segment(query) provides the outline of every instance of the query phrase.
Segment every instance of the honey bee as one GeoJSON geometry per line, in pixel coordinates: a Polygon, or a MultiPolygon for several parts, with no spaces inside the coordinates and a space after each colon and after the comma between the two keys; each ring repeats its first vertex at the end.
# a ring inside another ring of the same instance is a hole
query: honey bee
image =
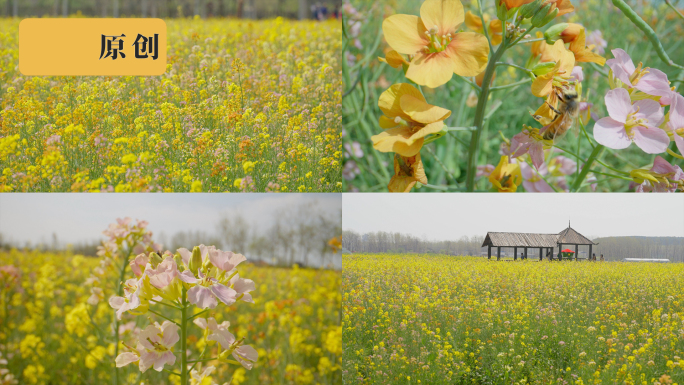
{"type": "Polygon", "coordinates": [[[542,134],[544,140],[553,140],[562,138],[573,126],[577,127],[577,120],[579,116],[580,107],[577,92],[573,89],[563,89],[562,93],[557,92],[556,94],[560,102],[558,108],[554,108],[550,103],[549,106],[556,114],[552,121],[545,128],[542,134]]]}

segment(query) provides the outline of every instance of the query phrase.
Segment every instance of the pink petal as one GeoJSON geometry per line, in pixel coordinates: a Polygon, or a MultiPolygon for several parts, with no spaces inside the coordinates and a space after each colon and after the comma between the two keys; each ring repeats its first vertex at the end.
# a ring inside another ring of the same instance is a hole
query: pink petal
{"type": "Polygon", "coordinates": [[[223,349],[228,349],[233,342],[235,342],[235,338],[234,335],[226,330],[218,330],[208,336],[206,340],[211,340],[215,341],[219,343],[223,349]]]}
{"type": "Polygon", "coordinates": [[[211,290],[216,296],[220,300],[227,305],[231,305],[236,302],[236,295],[237,295],[236,291],[228,287],[218,283],[211,286],[211,290]]]}
{"type": "Polygon", "coordinates": [[[258,352],[252,347],[248,345],[244,345],[235,349],[233,355],[246,369],[251,370],[254,364],[258,359],[258,352]]]}
{"type": "Polygon", "coordinates": [[[139,371],[144,372],[150,368],[155,362],[157,358],[157,354],[153,352],[147,351],[146,351],[141,354],[139,362],[139,371]]]}
{"type": "Polygon", "coordinates": [[[544,156],[543,145],[540,143],[535,143],[530,146],[529,154],[534,165],[537,169],[541,167],[544,162],[544,156]]]}
{"type": "Polygon", "coordinates": [[[634,139],[635,144],[645,152],[651,154],[658,154],[666,151],[670,141],[666,132],[660,128],[654,127],[648,127],[638,126],[633,129],[634,139]]]}
{"type": "Polygon", "coordinates": [[[631,103],[629,92],[623,88],[618,88],[608,91],[604,98],[607,110],[611,118],[622,123],[626,122],[627,115],[634,110],[631,103]]]}
{"type": "Polygon", "coordinates": [[[176,324],[168,321],[164,321],[162,325],[162,329],[163,335],[161,342],[165,347],[169,348],[176,344],[179,340],[179,333],[178,335],[179,326],[176,324]]]}
{"type": "Polygon", "coordinates": [[[246,279],[240,278],[238,274],[231,278],[230,282],[234,290],[238,293],[246,293],[255,290],[255,286],[254,282],[250,279],[246,279]]]}
{"type": "Polygon", "coordinates": [[[636,69],[630,57],[624,50],[620,49],[614,49],[610,52],[612,52],[615,58],[607,60],[606,63],[613,71],[614,75],[624,83],[631,87],[631,83],[629,77],[633,74],[636,69]]]}
{"type": "Polygon", "coordinates": [[[191,258],[192,254],[188,249],[184,248],[179,248],[181,249],[177,249],[177,251],[181,256],[182,259],[186,266],[188,266],[191,258]]]}
{"type": "Polygon", "coordinates": [[[179,279],[186,283],[195,284],[198,282],[198,279],[194,276],[190,270],[186,270],[184,271],[178,275],[179,279]]]}
{"type": "Polygon", "coordinates": [[[125,352],[118,355],[115,360],[116,363],[116,367],[122,367],[139,360],[139,356],[136,354],[132,352],[125,352]]]}
{"type": "Polygon", "coordinates": [[[205,318],[201,318],[201,317],[193,320],[193,324],[194,323],[199,327],[202,329],[207,329],[207,321],[205,318]]]}
{"type": "Polygon", "coordinates": [[[160,342],[160,338],[158,334],[159,334],[160,330],[156,326],[152,325],[148,325],[144,330],[140,332],[138,339],[140,344],[146,349],[150,350],[154,350],[154,346],[149,341],[156,343],[160,342]]]}
{"type": "Polygon", "coordinates": [[[662,174],[667,174],[676,172],[676,168],[668,162],[663,158],[659,156],[655,157],[653,168],[652,166],[651,171],[662,174]]]}
{"type": "Polygon", "coordinates": [[[654,126],[659,126],[662,122],[664,118],[663,110],[659,103],[653,100],[649,99],[643,99],[635,102],[633,108],[639,112],[634,115],[639,118],[643,117],[647,119],[649,123],[654,126]]]}
{"type": "Polygon", "coordinates": [[[575,66],[572,71],[571,74],[571,79],[575,79],[577,81],[582,82],[584,79],[583,71],[582,67],[578,66],[575,66]]]}
{"type": "Polygon", "coordinates": [[[163,369],[165,364],[173,365],[174,364],[176,359],[175,355],[171,352],[169,351],[165,351],[164,353],[157,357],[154,363],[154,369],[160,373],[163,369]]]}
{"type": "Polygon", "coordinates": [[[667,75],[661,71],[657,69],[653,68],[649,68],[647,73],[642,77],[635,86],[635,88],[643,92],[652,95],[657,95],[652,93],[654,92],[671,91],[667,75]]]}
{"type": "Polygon", "coordinates": [[[118,309],[122,307],[125,302],[125,299],[122,297],[116,296],[112,296],[108,301],[111,307],[115,309],[118,309]]]}
{"type": "Polygon", "coordinates": [[[596,122],[594,129],[594,139],[600,144],[606,147],[614,149],[623,149],[629,147],[631,141],[627,135],[624,127],[624,123],[619,122],[609,117],[605,117],[596,122]]]}
{"type": "Polygon", "coordinates": [[[675,143],[680,153],[680,154],[684,154],[684,137],[682,137],[680,136],[675,133],[673,136],[674,140],[675,143]]]}
{"type": "Polygon", "coordinates": [[[198,285],[191,288],[187,293],[189,301],[199,307],[204,309],[209,308],[214,308],[218,303],[211,289],[200,285],[198,285]]]}
{"type": "Polygon", "coordinates": [[[676,94],[671,103],[669,111],[669,117],[668,126],[671,130],[675,130],[680,128],[684,128],[684,95],[676,94]]]}

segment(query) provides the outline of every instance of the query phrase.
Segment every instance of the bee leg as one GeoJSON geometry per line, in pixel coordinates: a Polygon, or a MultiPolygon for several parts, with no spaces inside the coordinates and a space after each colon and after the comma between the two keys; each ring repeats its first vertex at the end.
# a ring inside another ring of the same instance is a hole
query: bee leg
{"type": "Polygon", "coordinates": [[[555,108],[547,101],[548,102],[546,102],[550,109],[556,113],[556,117],[552,120],[554,120],[559,116],[561,115],[561,112],[555,108]]]}

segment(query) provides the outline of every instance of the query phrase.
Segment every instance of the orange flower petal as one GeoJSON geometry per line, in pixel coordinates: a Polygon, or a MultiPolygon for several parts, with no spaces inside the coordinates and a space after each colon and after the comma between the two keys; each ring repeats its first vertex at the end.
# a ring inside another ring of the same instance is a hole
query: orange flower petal
{"type": "Polygon", "coordinates": [[[387,129],[399,126],[398,125],[394,120],[390,118],[383,115],[379,117],[379,124],[381,128],[386,129],[387,129]]]}
{"type": "Polygon", "coordinates": [[[386,55],[385,58],[377,58],[382,62],[384,62],[390,65],[390,66],[394,68],[398,68],[402,67],[403,64],[408,64],[408,63],[399,53],[394,50],[390,50],[386,55]]]}
{"type": "Polygon", "coordinates": [[[489,24],[488,32],[493,45],[497,45],[501,44],[503,38],[502,23],[500,19],[494,19],[489,24]]]}
{"type": "Polygon", "coordinates": [[[377,150],[383,152],[394,152],[406,157],[414,156],[419,152],[423,144],[423,139],[422,137],[415,140],[411,138],[411,131],[405,127],[395,128],[389,129],[377,135],[372,136],[373,147],[377,150]]]}
{"type": "Polygon", "coordinates": [[[378,105],[385,115],[392,118],[399,116],[409,121],[410,117],[402,109],[400,103],[401,96],[406,95],[411,95],[420,100],[425,101],[425,99],[419,90],[413,86],[407,83],[398,83],[400,84],[395,84],[381,94],[378,101],[378,105]]]}
{"type": "Polygon", "coordinates": [[[461,32],[456,35],[446,48],[445,51],[452,60],[454,64],[454,68],[453,72],[461,76],[476,76],[484,70],[487,64],[489,52],[489,45],[486,38],[482,35],[471,32],[461,32]]]}
{"type": "Polygon", "coordinates": [[[389,17],[384,20],[382,26],[384,36],[388,44],[399,53],[412,55],[422,51],[429,42],[425,38],[425,33],[426,29],[419,17],[412,15],[397,14],[389,17]]]}
{"type": "Polygon", "coordinates": [[[455,67],[455,62],[444,52],[430,54],[420,53],[412,60],[406,73],[406,77],[418,84],[433,88],[443,85],[451,79],[453,75],[455,67]]]}
{"type": "Polygon", "coordinates": [[[586,29],[582,28],[579,33],[576,40],[572,41],[569,47],[570,51],[574,53],[575,59],[578,62],[593,62],[603,66],[607,60],[605,58],[593,52],[586,47],[586,39],[585,30],[586,29]]]}
{"type": "Polygon", "coordinates": [[[424,26],[429,29],[436,25],[439,31],[438,36],[446,35],[448,33],[455,34],[458,26],[464,22],[465,15],[462,3],[458,0],[425,0],[421,6],[420,13],[424,26]]]}
{"type": "Polygon", "coordinates": [[[441,121],[431,123],[423,127],[419,130],[414,133],[410,138],[412,140],[418,140],[418,139],[422,140],[427,135],[436,133],[442,130],[445,124],[441,121]]]}
{"type": "MultiPolygon", "coordinates": [[[[478,16],[474,14],[471,11],[467,11],[465,15],[465,21],[466,27],[473,31],[477,32],[481,32],[483,31],[482,24],[482,19],[478,16]]],[[[485,21],[487,21],[487,17],[485,15],[485,21]]]]}
{"type": "Polygon", "coordinates": [[[451,111],[440,107],[429,104],[423,100],[407,94],[401,96],[400,101],[400,105],[403,111],[410,116],[413,121],[420,123],[427,124],[443,120],[450,116],[451,111]]]}

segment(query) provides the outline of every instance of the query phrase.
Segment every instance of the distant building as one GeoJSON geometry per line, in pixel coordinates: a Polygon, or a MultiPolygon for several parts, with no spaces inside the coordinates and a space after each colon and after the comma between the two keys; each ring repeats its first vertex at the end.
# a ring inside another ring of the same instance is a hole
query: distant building
{"type": "Polygon", "coordinates": [[[578,260],[580,255],[579,246],[588,246],[587,259],[592,255],[592,247],[597,244],[592,241],[571,228],[569,223],[569,227],[557,234],[523,233],[488,232],[481,247],[488,247],[487,255],[490,260],[492,255],[492,247],[497,247],[497,260],[501,259],[502,253],[505,257],[506,253],[501,251],[501,247],[513,248],[515,258],[520,257],[518,249],[522,249],[522,259],[528,259],[528,249],[538,250],[538,254],[539,260],[548,255],[554,259],[554,249],[562,250],[564,245],[569,246],[574,245],[574,259],[578,260]]]}

